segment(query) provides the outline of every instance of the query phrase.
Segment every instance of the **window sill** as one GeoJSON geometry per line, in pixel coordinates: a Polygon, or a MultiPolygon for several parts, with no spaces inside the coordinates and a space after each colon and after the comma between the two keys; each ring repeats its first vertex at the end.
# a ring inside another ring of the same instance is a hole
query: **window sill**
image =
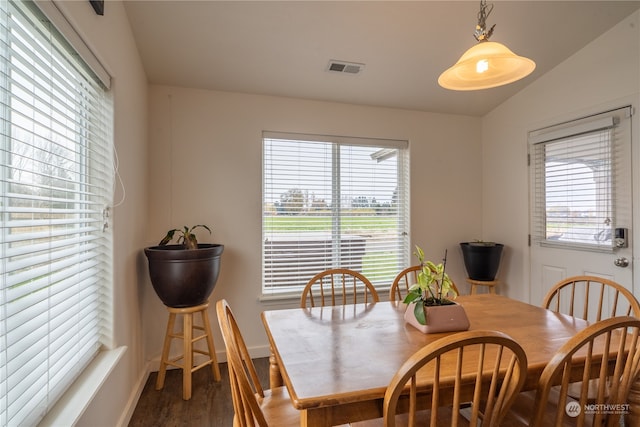
{"type": "Polygon", "coordinates": [[[100,352],[95,358],[48,413],[38,425],[39,427],[68,426],[75,425],[82,415],[98,391],[127,349],[126,345],[115,349],[100,352]]]}
{"type": "Polygon", "coordinates": [[[260,303],[267,305],[277,305],[285,303],[296,303],[296,306],[298,306],[300,301],[301,289],[299,292],[287,293],[261,294],[258,299],[260,303]]]}

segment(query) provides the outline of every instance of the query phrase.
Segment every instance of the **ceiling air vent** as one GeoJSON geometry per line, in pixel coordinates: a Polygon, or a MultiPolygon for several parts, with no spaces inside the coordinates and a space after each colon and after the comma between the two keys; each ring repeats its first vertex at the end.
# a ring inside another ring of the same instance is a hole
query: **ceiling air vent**
{"type": "Polygon", "coordinates": [[[326,71],[338,72],[342,73],[355,74],[359,74],[363,69],[365,64],[357,63],[346,62],[344,61],[330,60],[326,71]]]}

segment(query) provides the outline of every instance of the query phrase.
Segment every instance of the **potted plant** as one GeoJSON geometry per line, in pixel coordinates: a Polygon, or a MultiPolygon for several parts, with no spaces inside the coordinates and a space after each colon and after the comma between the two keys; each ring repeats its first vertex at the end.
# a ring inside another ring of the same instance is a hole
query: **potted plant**
{"type": "Polygon", "coordinates": [[[198,228],[204,228],[211,234],[210,228],[205,225],[195,225],[195,226],[169,230],[166,235],[157,245],[143,249],[148,260],[150,277],[154,289],[161,300],[166,306],[179,308],[195,306],[206,303],[216,284],[220,268],[220,257],[224,249],[224,245],[218,244],[198,243],[194,230],[198,228]],[[169,244],[177,235],[177,244],[169,244]]]}
{"type": "Polygon", "coordinates": [[[462,250],[465,267],[469,278],[473,280],[486,281],[494,281],[500,264],[503,244],[487,241],[479,241],[459,243],[462,250]]]}
{"type": "Polygon", "coordinates": [[[487,242],[480,240],[476,240],[472,242],[464,242],[459,244],[462,251],[462,255],[469,279],[475,280],[486,281],[490,282],[495,280],[497,274],[504,245],[500,243],[491,242],[487,242]]]}
{"type": "Polygon", "coordinates": [[[409,305],[405,313],[405,320],[410,324],[425,333],[432,333],[468,330],[469,322],[463,307],[453,301],[457,295],[453,287],[453,283],[445,271],[446,265],[447,251],[442,263],[436,264],[430,261],[425,261],[423,249],[416,245],[416,255],[422,266],[422,270],[418,275],[418,283],[412,285],[403,302],[409,305]]]}

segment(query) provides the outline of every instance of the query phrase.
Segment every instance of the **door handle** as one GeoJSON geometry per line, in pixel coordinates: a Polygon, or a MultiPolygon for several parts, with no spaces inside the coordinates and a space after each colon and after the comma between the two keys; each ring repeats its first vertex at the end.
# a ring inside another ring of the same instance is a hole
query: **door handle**
{"type": "Polygon", "coordinates": [[[615,259],[614,263],[617,267],[621,267],[623,268],[628,266],[629,265],[629,261],[628,259],[624,257],[620,257],[620,258],[615,259]]]}

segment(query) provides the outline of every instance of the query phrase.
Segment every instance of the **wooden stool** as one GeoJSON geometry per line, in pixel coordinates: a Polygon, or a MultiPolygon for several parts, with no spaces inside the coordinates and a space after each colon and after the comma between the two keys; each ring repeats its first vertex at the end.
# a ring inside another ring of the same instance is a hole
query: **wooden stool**
{"type": "Polygon", "coordinates": [[[476,287],[479,286],[487,286],[489,289],[489,293],[494,294],[496,294],[495,286],[499,283],[497,280],[489,281],[485,281],[475,280],[468,278],[465,280],[470,284],[471,284],[470,294],[473,294],[472,295],[476,293],[476,287]]]}
{"type": "Polygon", "coordinates": [[[179,308],[167,307],[169,317],[163,349],[160,367],[156,383],[156,390],[163,389],[167,366],[168,365],[183,369],[183,400],[189,400],[192,394],[191,374],[204,366],[211,365],[215,381],[220,381],[221,377],[215,352],[207,310],[209,303],[191,307],[179,308]],[[169,359],[172,338],[183,339],[183,354],[173,359],[169,359]],[[209,360],[197,366],[193,367],[193,353],[207,355],[209,360]],[[176,315],[183,315],[183,333],[174,332],[176,315]],[[206,338],[208,351],[193,348],[193,343],[206,338]],[[200,312],[203,326],[195,325],[193,321],[193,314],[200,312]],[[194,336],[193,330],[204,331],[201,335],[194,336]],[[182,363],[177,362],[182,358],[182,363]]]}

